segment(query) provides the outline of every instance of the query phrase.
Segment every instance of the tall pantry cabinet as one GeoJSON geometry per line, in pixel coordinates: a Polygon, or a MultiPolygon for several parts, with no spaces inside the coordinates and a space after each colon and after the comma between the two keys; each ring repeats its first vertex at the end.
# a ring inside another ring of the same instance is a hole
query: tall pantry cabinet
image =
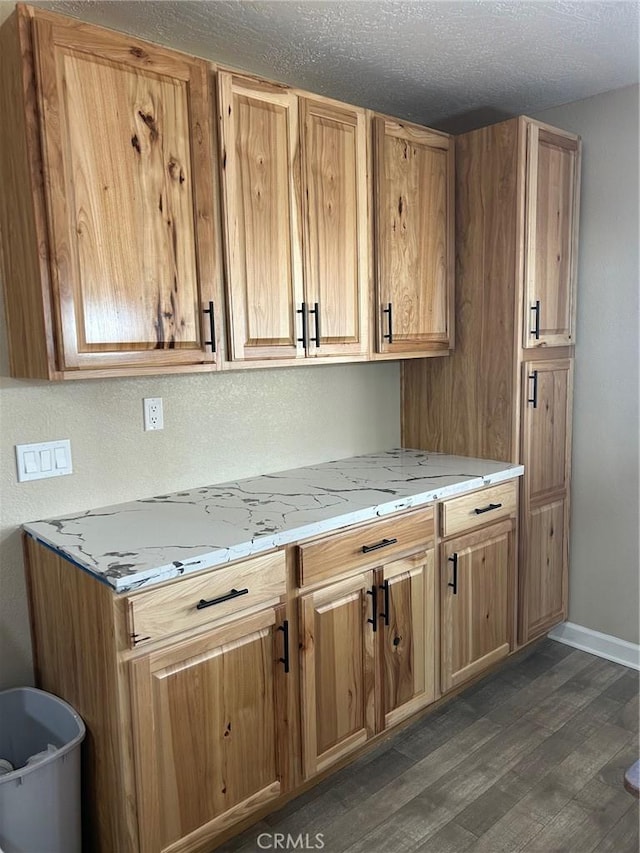
{"type": "Polygon", "coordinates": [[[581,142],[577,137],[522,116],[456,137],[456,349],[449,358],[402,364],[402,436],[403,446],[524,463],[519,522],[520,542],[517,613],[519,643],[524,645],[567,616],[572,397],[581,142]]]}

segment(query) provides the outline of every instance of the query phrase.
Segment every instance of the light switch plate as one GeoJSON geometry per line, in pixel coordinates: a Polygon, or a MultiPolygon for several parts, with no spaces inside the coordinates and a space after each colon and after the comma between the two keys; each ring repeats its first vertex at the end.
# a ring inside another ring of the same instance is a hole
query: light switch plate
{"type": "Polygon", "coordinates": [[[18,480],[20,482],[65,475],[73,473],[70,440],[64,439],[50,442],[16,445],[16,456],[18,480]]]}

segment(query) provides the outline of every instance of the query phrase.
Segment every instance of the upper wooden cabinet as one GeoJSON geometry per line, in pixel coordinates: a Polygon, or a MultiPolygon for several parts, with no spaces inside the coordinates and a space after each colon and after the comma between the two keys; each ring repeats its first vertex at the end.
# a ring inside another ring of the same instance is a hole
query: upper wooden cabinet
{"type": "Polygon", "coordinates": [[[4,188],[2,213],[7,287],[7,312],[13,375],[49,377],[115,368],[169,368],[215,362],[214,304],[217,294],[214,195],[207,63],[120,34],[21,7],[2,33],[3,72],[14,84],[2,86],[2,111],[6,123],[1,167],[4,188]],[[43,183],[39,175],[40,133],[43,183]],[[13,96],[17,89],[25,94],[23,102],[13,96]]]}
{"type": "Polygon", "coordinates": [[[579,201],[580,142],[576,137],[529,120],[527,126],[526,212],[525,237],[525,296],[524,347],[569,345],[575,342],[575,303],[579,201]]]}
{"type": "Polygon", "coordinates": [[[446,134],[383,117],[373,117],[374,156],[374,181],[377,347],[381,353],[433,355],[442,354],[453,347],[454,220],[454,143],[446,134]]]}
{"type": "Polygon", "coordinates": [[[366,355],[368,349],[367,326],[368,297],[366,135],[365,111],[322,99],[305,98],[286,88],[222,71],[218,73],[222,184],[224,193],[228,315],[231,356],[234,360],[366,355]]]}
{"type": "Polygon", "coordinates": [[[307,354],[317,357],[328,355],[365,355],[368,350],[368,325],[369,249],[368,236],[366,114],[364,110],[321,99],[300,97],[302,174],[304,207],[304,244],[305,300],[312,318],[308,328],[307,354]]]}
{"type": "Polygon", "coordinates": [[[232,359],[296,358],[305,354],[298,341],[301,336],[301,326],[296,313],[303,301],[300,219],[298,201],[298,125],[297,98],[290,90],[226,72],[218,72],[222,185],[224,202],[225,242],[227,269],[227,295],[230,353],[232,359]]]}

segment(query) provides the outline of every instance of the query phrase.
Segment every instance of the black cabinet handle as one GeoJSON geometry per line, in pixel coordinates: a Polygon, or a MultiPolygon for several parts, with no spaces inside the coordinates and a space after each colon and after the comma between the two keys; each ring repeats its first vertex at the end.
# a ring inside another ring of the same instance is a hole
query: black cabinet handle
{"type": "Polygon", "coordinates": [[[377,610],[377,586],[375,585],[369,590],[367,590],[367,595],[372,595],[372,618],[368,618],[367,622],[371,624],[375,633],[377,630],[377,617],[378,619],[377,610]]]}
{"type": "Polygon", "coordinates": [[[536,300],[535,304],[530,307],[530,311],[534,312],[534,327],[530,330],[530,334],[533,335],[537,341],[540,337],[540,300],[536,300]]]}
{"type": "Polygon", "coordinates": [[[448,586],[453,588],[453,595],[457,594],[458,576],[458,555],[459,554],[455,553],[447,559],[453,563],[453,581],[448,583],[448,586]]]}
{"type": "Polygon", "coordinates": [[[387,340],[390,344],[393,343],[393,325],[392,302],[387,303],[387,307],[383,309],[383,314],[388,314],[388,333],[383,335],[383,340],[387,340]]]}
{"type": "Polygon", "coordinates": [[[474,511],[477,515],[485,513],[502,507],[504,505],[501,503],[491,503],[487,506],[482,508],[475,508],[474,511]]]}
{"type": "Polygon", "coordinates": [[[361,549],[362,553],[368,553],[397,543],[397,538],[393,538],[389,539],[385,538],[379,542],[372,545],[363,545],[361,549]]]}
{"type": "Polygon", "coordinates": [[[389,626],[390,614],[390,604],[389,585],[389,581],[385,580],[383,584],[379,587],[384,593],[384,611],[379,614],[380,618],[384,618],[384,622],[385,626],[389,626]]]}
{"type": "Polygon", "coordinates": [[[316,348],[320,348],[320,314],[319,303],[314,303],[314,308],[309,310],[309,314],[313,314],[315,318],[315,332],[314,341],[316,348]]]}
{"type": "Polygon", "coordinates": [[[239,590],[232,588],[230,592],[226,594],[210,600],[201,599],[196,606],[198,610],[240,597],[249,593],[249,589],[247,588],[239,590]]]}
{"type": "Polygon", "coordinates": [[[290,670],[289,643],[289,621],[284,619],[282,625],[278,626],[278,631],[282,631],[284,635],[283,639],[284,649],[283,654],[284,656],[278,659],[284,666],[284,672],[289,674],[290,670]]]}
{"type": "Polygon", "coordinates": [[[532,396],[526,400],[528,403],[532,404],[533,408],[537,408],[538,394],[538,371],[534,369],[533,373],[529,374],[528,378],[533,381],[532,392],[532,396]]]}
{"type": "Polygon", "coordinates": [[[302,337],[298,338],[297,337],[297,341],[302,343],[305,350],[308,348],[308,320],[307,305],[303,301],[301,309],[297,309],[296,313],[301,315],[302,319],[302,337]]]}
{"type": "Polygon", "coordinates": [[[215,323],[214,302],[209,300],[208,308],[203,309],[203,313],[209,315],[210,336],[210,340],[204,342],[205,346],[210,346],[212,353],[216,353],[216,336],[215,323]]]}

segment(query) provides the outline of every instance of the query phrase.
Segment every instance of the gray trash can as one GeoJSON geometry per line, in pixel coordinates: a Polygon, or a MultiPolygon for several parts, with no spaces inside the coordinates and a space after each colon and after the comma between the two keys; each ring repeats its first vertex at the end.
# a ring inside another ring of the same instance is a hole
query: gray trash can
{"type": "Polygon", "coordinates": [[[0,777],[0,849],[5,853],[81,853],[80,766],[80,747],[85,735],[85,727],[81,718],[67,702],[36,688],[16,688],[0,692],[0,757],[16,768],[11,772],[9,764],[2,764],[4,773],[0,777]]]}

